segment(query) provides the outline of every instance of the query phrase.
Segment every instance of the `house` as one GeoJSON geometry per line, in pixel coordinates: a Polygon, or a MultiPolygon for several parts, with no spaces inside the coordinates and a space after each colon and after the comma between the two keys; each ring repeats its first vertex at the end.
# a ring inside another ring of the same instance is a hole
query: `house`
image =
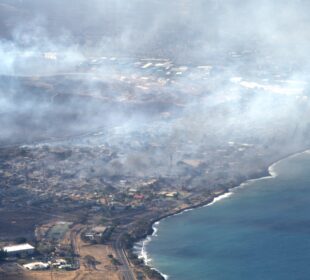
{"type": "Polygon", "coordinates": [[[139,191],[135,188],[130,188],[129,190],[129,194],[133,195],[134,194],[138,192],[139,191]]]}
{"type": "Polygon", "coordinates": [[[20,256],[27,256],[33,254],[35,248],[31,245],[27,243],[23,244],[15,245],[3,247],[3,251],[5,251],[9,257],[20,256]]]}
{"type": "Polygon", "coordinates": [[[103,236],[101,235],[104,235],[107,230],[107,227],[102,226],[99,226],[92,228],[89,232],[85,233],[85,237],[90,240],[94,240],[95,238],[99,237],[99,238],[103,236]]]}
{"type": "Polygon", "coordinates": [[[169,198],[170,196],[170,198],[174,198],[178,196],[178,192],[168,192],[164,195],[169,198]]]}
{"type": "Polygon", "coordinates": [[[67,261],[63,259],[56,259],[54,263],[53,261],[52,265],[55,267],[59,267],[63,265],[67,265],[67,261]]]}
{"type": "Polygon", "coordinates": [[[163,191],[158,193],[160,194],[158,195],[166,196],[164,197],[170,198],[174,198],[178,196],[178,192],[174,191],[170,192],[163,191]]]}
{"type": "Polygon", "coordinates": [[[144,198],[144,195],[140,194],[135,194],[134,197],[134,199],[141,200],[145,199],[144,198]]]}

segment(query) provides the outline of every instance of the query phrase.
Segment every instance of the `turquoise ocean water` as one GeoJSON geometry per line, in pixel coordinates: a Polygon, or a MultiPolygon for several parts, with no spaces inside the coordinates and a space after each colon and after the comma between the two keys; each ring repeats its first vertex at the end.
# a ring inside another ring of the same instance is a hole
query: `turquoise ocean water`
{"type": "Polygon", "coordinates": [[[151,242],[146,242],[145,249],[150,259],[149,264],[168,276],[172,280],[239,280],[243,279],[276,280],[293,280],[310,279],[310,153],[306,152],[277,163],[273,168],[276,177],[251,181],[232,191],[232,195],[211,205],[190,211],[165,219],[157,225],[157,233],[151,238],[151,242]]]}

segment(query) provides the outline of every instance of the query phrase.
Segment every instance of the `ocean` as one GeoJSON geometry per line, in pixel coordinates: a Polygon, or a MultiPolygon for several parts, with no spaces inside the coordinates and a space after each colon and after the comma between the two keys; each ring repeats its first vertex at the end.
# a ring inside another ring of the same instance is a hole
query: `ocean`
{"type": "Polygon", "coordinates": [[[272,176],[247,182],[232,190],[230,194],[207,206],[182,213],[165,219],[154,225],[156,231],[154,235],[136,246],[135,250],[139,250],[143,247],[142,255],[146,258],[149,265],[155,268],[172,280],[256,280],[310,280],[310,152],[304,152],[281,161],[272,166],[271,172],[272,176]]]}

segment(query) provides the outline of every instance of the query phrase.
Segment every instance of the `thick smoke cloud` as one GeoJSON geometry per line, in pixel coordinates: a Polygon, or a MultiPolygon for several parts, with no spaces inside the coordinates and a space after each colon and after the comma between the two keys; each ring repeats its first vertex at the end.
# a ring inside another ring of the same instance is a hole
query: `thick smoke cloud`
{"type": "MultiPolygon", "coordinates": [[[[309,143],[308,60],[310,17],[309,11],[310,7],[308,1],[268,0],[258,1],[222,0],[169,1],[157,0],[103,0],[5,1],[1,0],[0,5],[1,21],[0,59],[1,63],[0,107],[2,132],[1,142],[30,142],[45,139],[52,139],[103,131],[104,135],[100,141],[109,144],[125,156],[114,159],[104,170],[108,173],[151,175],[178,173],[182,167],[176,164],[185,159],[209,158],[210,165],[217,158],[208,151],[224,146],[243,145],[240,150],[244,157],[252,158],[261,150],[276,156],[285,148],[288,152],[306,147],[309,143]],[[162,59],[160,63],[169,65],[161,71],[150,58],[162,59]],[[151,60],[152,66],[143,68],[151,60]],[[252,145],[258,146],[256,150],[251,150],[252,145]]],[[[222,156],[221,151],[215,156],[222,156]]]]}
{"type": "MultiPolygon", "coordinates": [[[[98,0],[84,1],[80,0],[50,1],[29,0],[25,1],[1,1],[0,11],[3,15],[1,32],[14,41],[16,26],[24,26],[23,34],[31,32],[31,19],[40,18],[41,22],[36,22],[32,25],[44,27],[48,36],[62,37],[63,33],[70,33],[76,42],[92,48],[96,52],[106,52],[128,54],[168,55],[175,59],[210,59],[211,54],[231,50],[255,49],[259,52],[265,51],[273,55],[280,54],[282,60],[284,54],[291,58],[305,54],[309,39],[309,3],[305,1],[290,1],[286,0],[260,1],[221,0],[173,1],[162,1],[154,0],[146,1],[134,0],[129,2],[122,0],[98,0]]],[[[35,33],[36,37],[41,40],[41,34],[35,33]]]]}

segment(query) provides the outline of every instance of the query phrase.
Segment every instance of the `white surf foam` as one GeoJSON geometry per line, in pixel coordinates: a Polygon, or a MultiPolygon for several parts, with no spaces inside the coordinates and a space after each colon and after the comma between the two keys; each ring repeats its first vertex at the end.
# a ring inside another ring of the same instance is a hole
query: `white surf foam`
{"type": "Polygon", "coordinates": [[[212,202],[211,202],[204,207],[206,207],[210,206],[216,203],[217,203],[217,202],[229,197],[233,194],[232,192],[228,192],[226,193],[225,193],[219,196],[214,198],[212,202]]]}
{"type": "MultiPolygon", "coordinates": [[[[235,190],[242,188],[255,181],[273,178],[277,177],[278,175],[275,170],[276,165],[283,160],[278,160],[280,161],[273,163],[270,167],[269,165],[268,171],[270,175],[263,177],[255,179],[251,179],[246,181],[242,183],[238,186],[231,189],[227,192],[214,198],[213,201],[208,204],[202,207],[207,207],[212,205],[233,195],[235,190]]],[[[151,241],[153,236],[157,236],[158,229],[157,226],[159,225],[160,221],[158,221],[153,224],[153,235],[149,236],[144,240],[137,243],[134,247],[134,251],[137,252],[139,258],[144,260],[142,261],[144,261],[147,266],[152,260],[153,259],[149,258],[146,248],[146,245],[151,241]]],[[[170,278],[169,277],[169,276],[162,273],[158,270],[154,268],[151,268],[159,273],[166,279],[170,278]]],[[[191,208],[183,211],[174,215],[171,216],[174,216],[179,215],[189,211],[191,211],[195,208],[191,208]]],[[[288,158],[297,156],[304,153],[310,153],[310,150],[307,150],[289,157],[288,158]]]]}

